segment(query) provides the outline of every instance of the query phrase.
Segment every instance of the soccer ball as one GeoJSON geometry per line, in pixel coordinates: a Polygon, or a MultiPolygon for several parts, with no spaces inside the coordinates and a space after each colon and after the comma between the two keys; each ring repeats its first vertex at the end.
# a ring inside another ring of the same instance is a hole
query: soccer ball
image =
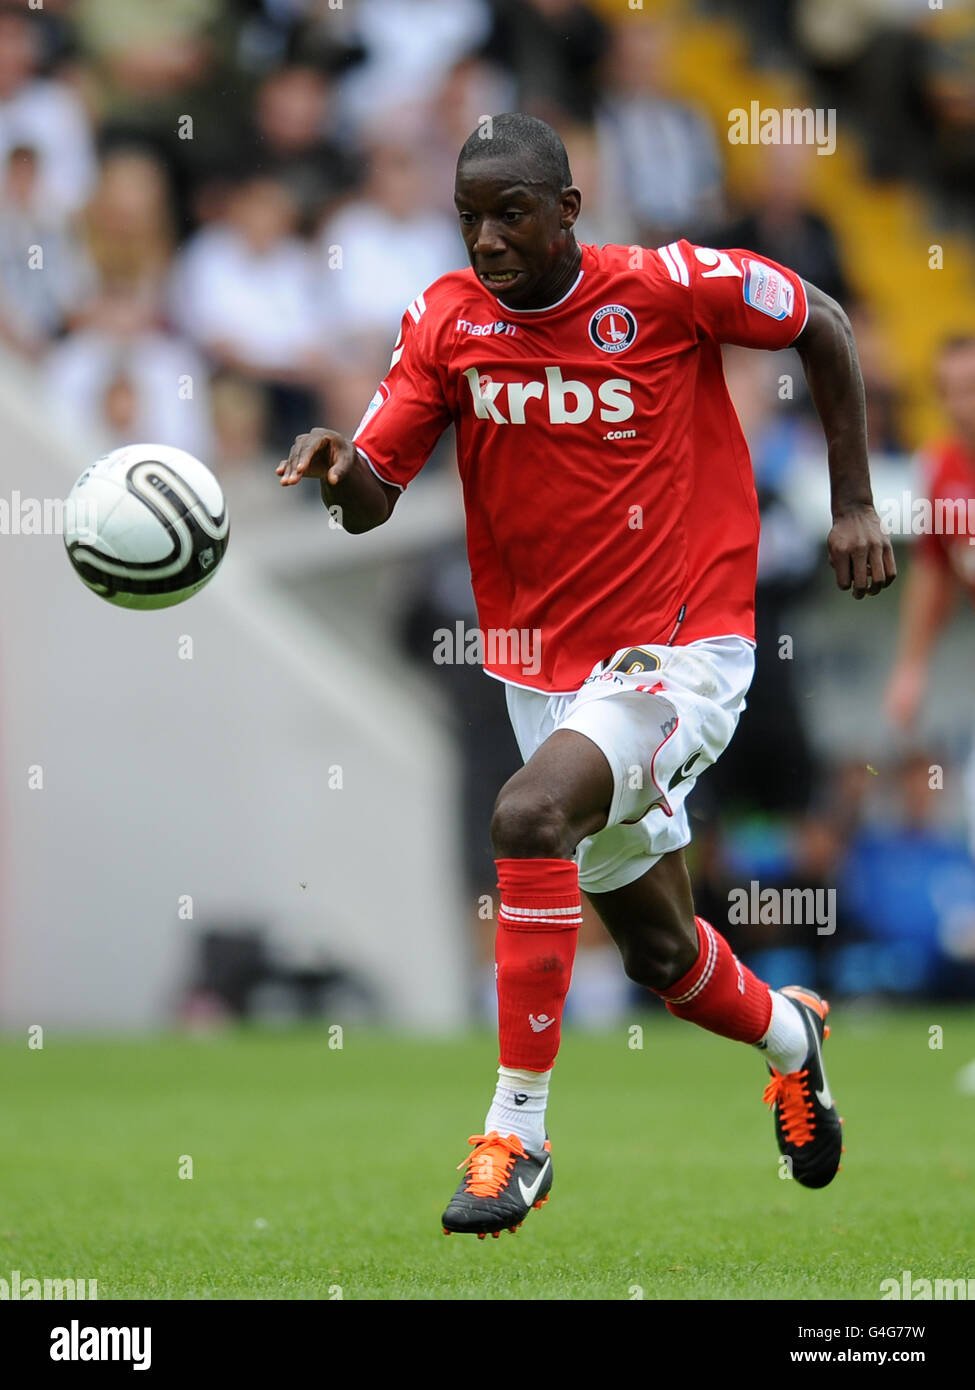
{"type": "Polygon", "coordinates": [[[213,578],[225,551],[230,528],[224,496],[216,478],[199,460],[181,449],[165,445],[137,444],[124,446],[97,460],[80,475],[67,499],[64,511],[64,540],[71,563],[86,586],[114,605],[143,610],[169,607],[189,599],[213,578]]]}

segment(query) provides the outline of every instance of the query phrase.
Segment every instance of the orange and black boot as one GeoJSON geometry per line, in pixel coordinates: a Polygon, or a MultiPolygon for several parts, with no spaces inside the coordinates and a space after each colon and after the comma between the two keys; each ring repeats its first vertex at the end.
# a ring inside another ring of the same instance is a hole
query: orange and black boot
{"type": "Polygon", "coordinates": [[[838,1170],[843,1149],[840,1118],[826,1079],[822,1057],[822,1045],[830,1031],[825,1022],[829,1009],[828,1003],[812,990],[799,986],[788,986],[779,991],[792,1000],[801,1012],[809,1040],[809,1049],[800,1071],[784,1074],[769,1066],[771,1078],[762,1098],[773,1108],[779,1151],[790,1160],[792,1176],[802,1185],[820,1189],[830,1183],[838,1170]]]}
{"type": "Polygon", "coordinates": [[[547,1201],[552,1182],[551,1144],[546,1138],[542,1152],[529,1152],[514,1133],[503,1138],[496,1130],[488,1134],[471,1136],[469,1140],[474,1149],[459,1167],[466,1170],[462,1181],[442,1217],[444,1233],[474,1233],[482,1240],[489,1234],[496,1238],[502,1230],[516,1231],[532,1208],[539,1208],[547,1201]]]}

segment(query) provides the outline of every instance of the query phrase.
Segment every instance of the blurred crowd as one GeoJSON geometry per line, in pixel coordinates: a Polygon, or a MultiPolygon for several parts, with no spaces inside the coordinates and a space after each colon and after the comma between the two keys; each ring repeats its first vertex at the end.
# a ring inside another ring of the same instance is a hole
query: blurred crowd
{"type": "MultiPolygon", "coordinates": [[[[726,205],[720,133],[671,87],[668,62],[673,26],[667,19],[568,0],[168,0],[137,6],[118,0],[48,0],[38,9],[0,0],[0,337],[43,367],[68,427],[97,425],[114,441],[161,436],[224,467],[277,454],[313,419],[351,430],[383,371],[403,308],[423,286],[465,261],[452,210],[452,175],[457,149],[484,114],[517,107],[542,115],[562,130],[585,201],[580,239],[655,245],[678,234],[716,244],[743,244],[784,260],[846,303],[852,300],[831,229],[808,201],[809,152],[775,148],[749,206],[726,205]]],[[[945,117],[965,122],[965,101],[951,98],[951,62],[925,61],[945,117]]],[[[803,6],[789,20],[803,34],[803,6]]]]}
{"type": "Polygon", "coordinates": [[[747,21],[755,60],[765,65],[798,67],[816,82],[819,103],[837,108],[858,131],[865,145],[869,172],[878,180],[906,177],[916,180],[938,203],[941,216],[957,216],[971,229],[975,206],[975,12],[970,0],[711,0],[706,9],[747,21]]]}
{"type": "MultiPolygon", "coordinates": [[[[896,391],[872,305],[857,300],[833,230],[811,196],[810,149],[766,146],[764,168],[742,204],[726,193],[722,133],[672,85],[671,42],[682,11],[733,19],[743,27],[754,63],[798,71],[859,135],[873,179],[912,178],[935,214],[971,229],[975,216],[975,5],[947,0],[935,27],[927,0],[718,0],[632,7],[564,0],[47,0],[34,10],[20,0],[0,0],[0,339],[38,366],[65,429],[97,430],[111,443],[164,438],[227,472],[268,465],[314,422],[352,432],[385,369],[404,306],[439,275],[466,263],[451,204],[456,151],[484,114],[520,108],[547,119],[561,131],[584,202],[579,239],[655,246],[674,237],[747,248],[785,262],[839,300],[853,317],[868,390],[871,453],[904,451],[896,391]]],[[[796,362],[789,370],[757,354],[729,351],[727,376],[753,452],[763,521],[758,594],[759,669],[746,718],[711,794],[744,797],[779,817],[796,864],[821,879],[841,872],[836,818],[824,810],[843,773],[816,766],[788,662],[776,660],[776,640],[795,605],[806,601],[821,555],[788,504],[790,471],[822,444],[796,362]],[[783,369],[796,383],[787,400],[775,385],[783,369]]],[[[462,550],[431,556],[403,618],[406,646],[451,688],[465,757],[466,859],[471,896],[494,889],[487,824],[494,788],[516,758],[500,700],[479,672],[429,667],[429,631],[473,612],[462,550]]],[[[703,876],[714,886],[737,854],[731,842],[702,836],[703,876]]]]}
{"type": "MultiPolygon", "coordinates": [[[[160,0],[148,6],[116,0],[49,0],[34,10],[18,0],[0,0],[0,337],[43,366],[66,416],[120,439],[160,435],[225,465],[277,452],[312,418],[352,429],[381,372],[405,304],[440,273],[465,263],[450,203],[457,148],[484,114],[518,107],[542,116],[560,128],[585,197],[580,239],[655,245],[678,234],[717,245],[743,245],[785,261],[854,310],[850,287],[830,226],[809,200],[809,150],[768,146],[767,167],[744,206],[728,205],[725,192],[721,133],[673,88],[669,56],[682,13],[728,11],[746,25],[756,60],[800,69],[860,132],[874,177],[913,176],[947,207],[969,213],[975,172],[975,6],[950,0],[934,26],[926,0],[713,0],[622,9],[576,0],[160,0]]],[[[871,354],[880,443],[897,447],[896,419],[879,352],[871,354]]]]}

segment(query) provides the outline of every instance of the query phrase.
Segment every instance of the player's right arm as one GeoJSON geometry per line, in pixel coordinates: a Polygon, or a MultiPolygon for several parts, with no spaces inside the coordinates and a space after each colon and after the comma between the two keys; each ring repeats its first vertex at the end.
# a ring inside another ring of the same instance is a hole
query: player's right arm
{"type": "Polygon", "coordinates": [[[353,441],[332,430],[318,427],[297,437],[286,460],[282,461],[276,469],[283,485],[293,485],[305,478],[320,479],[323,503],[331,509],[337,507],[343,529],[352,534],[360,534],[384,523],[392,513],[400,489],[379,479],[356,448],[353,441]]]}
{"type": "Polygon", "coordinates": [[[948,567],[918,545],[908,574],[900,617],[897,652],[885,694],[884,704],[888,718],[897,726],[906,729],[914,723],[925,691],[931,653],[938,636],[948,620],[957,597],[958,584],[948,567]]]}
{"type": "Polygon", "coordinates": [[[354,535],[372,529],[388,520],[399,495],[422,468],[452,417],[440,372],[436,313],[428,315],[426,297],[442,301],[440,281],[415,299],[404,314],[388,370],[351,439],[328,429],[316,428],[296,439],[289,455],[276,469],[283,485],[291,485],[306,477],[320,479],[323,502],[331,509],[336,508],[343,528],[354,535]]]}

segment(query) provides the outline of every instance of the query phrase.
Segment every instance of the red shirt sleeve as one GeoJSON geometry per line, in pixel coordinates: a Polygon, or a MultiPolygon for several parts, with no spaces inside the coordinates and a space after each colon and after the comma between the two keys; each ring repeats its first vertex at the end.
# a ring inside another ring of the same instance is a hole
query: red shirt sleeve
{"type": "MultiPolygon", "coordinates": [[[[943,570],[952,571],[949,554],[943,537],[936,534],[933,527],[922,531],[915,538],[913,550],[914,557],[943,570]]],[[[942,493],[942,468],[936,450],[923,451],[919,458],[921,478],[920,482],[921,494],[932,506],[942,493]]]]}
{"type": "Polygon", "coordinates": [[[779,264],[743,249],[717,249],[699,246],[682,239],[667,249],[683,281],[685,273],[693,302],[693,313],[698,329],[718,342],[756,348],[779,349],[790,346],[805,327],[808,314],[807,300],[800,276],[779,264]]]}
{"type": "Polygon", "coordinates": [[[404,489],[426,463],[439,438],[452,419],[424,317],[427,312],[424,295],[420,295],[404,313],[388,371],[372,399],[353,436],[357,448],[381,480],[404,489]]]}

